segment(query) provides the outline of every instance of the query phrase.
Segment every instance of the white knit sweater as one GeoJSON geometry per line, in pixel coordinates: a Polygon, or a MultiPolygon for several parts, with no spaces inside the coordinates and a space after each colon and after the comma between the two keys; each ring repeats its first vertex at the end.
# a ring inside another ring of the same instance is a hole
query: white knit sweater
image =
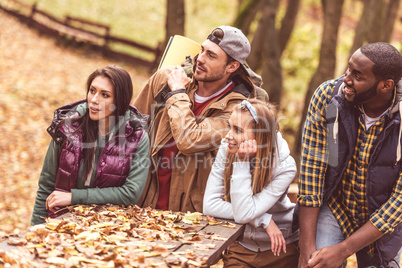
{"type": "Polygon", "coordinates": [[[272,173],[272,180],[260,193],[253,195],[251,184],[252,178],[249,162],[234,162],[230,190],[231,203],[224,200],[223,195],[224,185],[223,178],[228,145],[223,139],[209,177],[204,196],[204,201],[203,214],[221,218],[235,220],[237,223],[246,224],[246,227],[241,244],[252,251],[261,251],[270,250],[271,246],[271,242],[265,230],[272,218],[282,232],[287,244],[298,240],[298,232],[292,233],[292,221],[295,204],[291,202],[287,196],[288,189],[296,174],[296,165],[294,159],[290,156],[290,152],[287,143],[278,131],[277,137],[279,157],[277,157],[275,166],[272,173]]]}

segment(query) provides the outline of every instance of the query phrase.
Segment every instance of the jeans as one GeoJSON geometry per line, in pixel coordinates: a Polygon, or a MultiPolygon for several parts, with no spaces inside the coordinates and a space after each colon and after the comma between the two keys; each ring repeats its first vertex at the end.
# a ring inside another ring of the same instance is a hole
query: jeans
{"type": "MultiPolygon", "coordinates": [[[[318,249],[329,246],[335,245],[345,240],[342,233],[339,225],[335,217],[332,212],[329,208],[325,202],[320,209],[318,218],[316,240],[316,248],[318,249]]],[[[356,256],[359,268],[368,267],[378,267],[380,262],[378,255],[371,256],[368,252],[368,246],[356,252],[356,256]]],[[[394,268],[399,267],[399,265],[402,249],[401,249],[398,254],[395,258],[395,262],[390,262],[387,268],[394,268]]]]}

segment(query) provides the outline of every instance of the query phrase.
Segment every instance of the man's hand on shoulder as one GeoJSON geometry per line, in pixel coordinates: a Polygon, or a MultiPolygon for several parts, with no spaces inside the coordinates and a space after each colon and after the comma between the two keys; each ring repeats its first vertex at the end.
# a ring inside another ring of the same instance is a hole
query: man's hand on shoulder
{"type": "Polygon", "coordinates": [[[186,74],[183,69],[179,66],[177,64],[174,69],[168,76],[168,84],[171,90],[173,91],[181,89],[185,89],[190,82],[191,80],[186,74]]]}

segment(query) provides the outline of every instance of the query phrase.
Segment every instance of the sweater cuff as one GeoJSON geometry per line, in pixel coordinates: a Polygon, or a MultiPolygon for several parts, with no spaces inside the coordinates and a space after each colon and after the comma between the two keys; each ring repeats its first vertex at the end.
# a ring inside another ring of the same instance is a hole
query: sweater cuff
{"type": "Polygon", "coordinates": [[[248,223],[250,224],[254,227],[257,228],[261,227],[265,229],[267,228],[270,223],[271,219],[272,219],[272,215],[268,213],[264,213],[264,214],[250,222],[248,223]]]}
{"type": "Polygon", "coordinates": [[[262,215],[260,219],[261,219],[261,224],[264,229],[266,229],[270,223],[271,219],[272,219],[272,215],[267,213],[266,213],[262,215]]]}
{"type": "Polygon", "coordinates": [[[71,205],[80,204],[87,204],[88,196],[88,190],[86,189],[71,189],[72,196],[71,201],[71,205]]]}

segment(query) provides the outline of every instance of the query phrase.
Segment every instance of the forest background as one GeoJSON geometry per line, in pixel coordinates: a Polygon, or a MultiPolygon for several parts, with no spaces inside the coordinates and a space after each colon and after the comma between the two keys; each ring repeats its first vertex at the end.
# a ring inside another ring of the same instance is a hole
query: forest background
{"type": "MultiPolygon", "coordinates": [[[[398,50],[402,50],[402,9],[399,0],[245,0],[241,1],[223,0],[208,1],[204,0],[151,0],[147,1],[137,0],[94,1],[86,0],[19,0],[28,4],[36,3],[37,7],[59,18],[70,15],[109,25],[112,34],[134,40],[152,47],[164,47],[166,38],[174,34],[180,34],[202,43],[213,28],[220,25],[235,25],[242,28],[252,42],[252,52],[247,63],[264,79],[263,88],[267,90],[271,98],[279,107],[281,131],[289,142],[294,156],[298,158],[300,132],[306,107],[313,91],[321,82],[342,75],[352,51],[367,42],[386,41],[394,45],[398,50]]],[[[113,63],[121,65],[129,71],[133,79],[136,96],[151,75],[146,68],[108,59],[84,47],[73,48],[37,33],[0,9],[0,132],[3,136],[0,140],[0,236],[22,232],[28,227],[37,187],[37,182],[50,137],[45,131],[57,107],[85,97],[85,79],[94,69],[113,63]]],[[[134,54],[141,55],[140,51],[128,51],[134,54]]],[[[115,48],[123,51],[128,48],[115,48]]],[[[145,55],[148,59],[153,56],[145,55]]]]}

